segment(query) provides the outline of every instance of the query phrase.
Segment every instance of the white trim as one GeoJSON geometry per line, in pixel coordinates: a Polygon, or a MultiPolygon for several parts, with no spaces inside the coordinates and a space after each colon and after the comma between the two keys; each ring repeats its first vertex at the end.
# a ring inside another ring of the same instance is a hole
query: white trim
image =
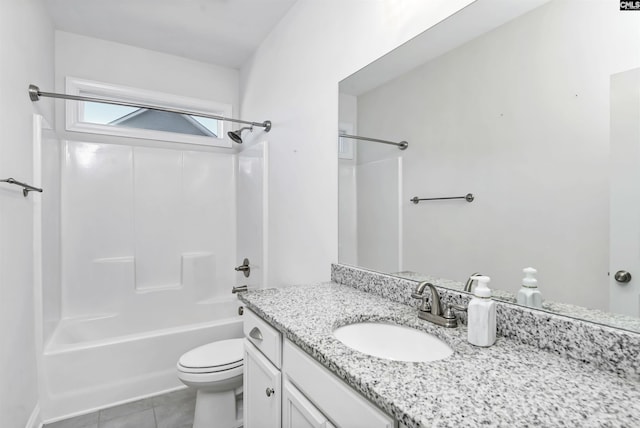
{"type": "MultiPolygon", "coordinates": [[[[354,141],[351,139],[347,139],[340,136],[338,138],[338,159],[346,159],[350,160],[354,159],[354,141]]],[[[340,122],[339,125],[339,134],[354,134],[354,127],[352,123],[340,122]]]]}
{"type": "MultiPolygon", "coordinates": [[[[37,390],[40,397],[42,389],[42,359],[44,335],[43,330],[44,321],[43,316],[42,239],[42,193],[32,192],[29,195],[32,202],[33,215],[32,234],[33,243],[32,252],[34,323],[36,358],[36,368],[38,377],[37,390]]],[[[42,187],[42,147],[43,129],[52,129],[46,119],[41,114],[33,114],[32,121],[33,136],[32,141],[32,163],[33,167],[31,180],[31,184],[37,187],[42,187]]],[[[43,426],[41,414],[40,403],[36,404],[24,428],[39,428],[43,426]]]]}
{"type": "Polygon", "coordinates": [[[40,408],[39,404],[36,404],[25,426],[25,428],[42,428],[43,426],[43,422],[41,418],[40,409],[40,408]]]}
{"type": "Polygon", "coordinates": [[[403,216],[404,208],[404,201],[403,170],[403,156],[398,156],[398,271],[400,272],[404,270],[403,266],[404,262],[403,245],[404,240],[403,229],[404,220],[403,216]]]}
{"type": "MultiPolygon", "coordinates": [[[[81,79],[67,76],[66,81],[66,94],[90,96],[157,105],[163,107],[180,109],[228,117],[233,117],[232,106],[228,104],[200,99],[181,96],[118,85],[81,79]]],[[[233,144],[226,135],[227,125],[224,121],[220,121],[217,132],[218,138],[143,129],[120,127],[90,123],[79,121],[82,114],[83,104],[77,101],[67,100],[65,104],[65,129],[70,131],[144,139],[167,141],[218,147],[231,148],[233,144]]]]}
{"type": "Polygon", "coordinates": [[[267,284],[269,284],[268,269],[269,271],[269,261],[268,257],[269,251],[269,190],[270,168],[270,163],[269,142],[264,140],[263,145],[263,174],[262,191],[263,195],[262,214],[262,229],[263,233],[262,254],[263,271],[261,288],[267,288],[267,284]]]}

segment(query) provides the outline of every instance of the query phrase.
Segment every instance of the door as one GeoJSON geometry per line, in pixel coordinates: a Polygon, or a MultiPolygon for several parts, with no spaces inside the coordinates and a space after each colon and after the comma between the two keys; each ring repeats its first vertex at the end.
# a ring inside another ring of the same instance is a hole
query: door
{"type": "Polygon", "coordinates": [[[245,338],[244,365],[243,405],[244,411],[244,428],[281,428],[281,397],[282,396],[280,371],[245,338]]]}
{"type": "Polygon", "coordinates": [[[611,122],[610,126],[611,162],[610,225],[610,283],[609,287],[610,311],[635,317],[640,316],[640,67],[611,76],[611,122]],[[631,275],[623,275],[626,271],[631,275]]]}
{"type": "Polygon", "coordinates": [[[283,399],[283,428],[335,428],[323,414],[287,379],[284,379],[283,399]]]}

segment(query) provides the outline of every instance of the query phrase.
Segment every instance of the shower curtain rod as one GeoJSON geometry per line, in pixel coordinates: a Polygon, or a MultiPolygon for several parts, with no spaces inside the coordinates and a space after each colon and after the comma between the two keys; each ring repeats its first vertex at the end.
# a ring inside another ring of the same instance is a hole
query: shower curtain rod
{"type": "Polygon", "coordinates": [[[392,145],[398,146],[400,150],[404,150],[408,147],[408,143],[407,141],[403,141],[399,142],[400,143],[384,140],[367,137],[353,135],[345,134],[339,134],[339,137],[343,137],[348,138],[361,140],[375,142],[392,145]]]}
{"type": "Polygon", "coordinates": [[[219,120],[245,124],[253,126],[263,127],[265,132],[269,132],[271,128],[271,121],[267,120],[261,123],[241,120],[215,115],[207,114],[186,110],[162,107],[140,103],[126,102],[108,99],[56,93],[40,91],[38,86],[30,84],[28,90],[31,101],[39,101],[40,97],[46,97],[89,102],[93,102],[130,107],[140,108],[194,116],[219,120]]]}

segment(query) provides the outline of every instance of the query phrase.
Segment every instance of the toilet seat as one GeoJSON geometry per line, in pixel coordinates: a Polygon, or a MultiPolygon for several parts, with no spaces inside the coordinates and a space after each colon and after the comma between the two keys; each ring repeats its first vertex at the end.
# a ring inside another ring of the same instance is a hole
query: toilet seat
{"type": "Polygon", "coordinates": [[[242,384],[243,370],[242,364],[241,366],[228,370],[213,372],[205,372],[195,373],[182,371],[178,367],[177,375],[180,380],[187,385],[197,388],[205,387],[212,388],[210,387],[225,388],[228,386],[232,389],[234,389],[242,384]]]}
{"type": "Polygon", "coordinates": [[[204,375],[209,374],[229,372],[228,375],[233,376],[238,372],[242,372],[244,348],[242,339],[229,339],[215,342],[204,345],[187,352],[179,359],[177,366],[178,371],[182,373],[195,375],[200,374],[204,375]]]}

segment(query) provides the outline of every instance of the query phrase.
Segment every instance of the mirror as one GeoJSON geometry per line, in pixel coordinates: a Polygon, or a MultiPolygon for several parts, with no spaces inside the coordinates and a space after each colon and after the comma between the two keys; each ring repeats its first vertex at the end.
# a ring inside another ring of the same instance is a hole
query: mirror
{"type": "Polygon", "coordinates": [[[640,332],[640,198],[640,138],[640,13],[619,10],[618,0],[564,0],[508,2],[493,0],[478,0],[456,14],[340,82],[340,132],[396,142],[407,140],[409,148],[339,137],[339,262],[418,280],[431,277],[452,279],[461,288],[474,271],[491,277],[495,297],[514,302],[522,283],[523,268],[531,266],[538,270],[537,279],[544,300],[543,309],[640,332]],[[630,271],[633,279],[627,283],[616,282],[612,276],[620,270],[630,271]],[[471,192],[475,200],[449,199],[410,202],[412,198],[463,197],[471,192]]]}

